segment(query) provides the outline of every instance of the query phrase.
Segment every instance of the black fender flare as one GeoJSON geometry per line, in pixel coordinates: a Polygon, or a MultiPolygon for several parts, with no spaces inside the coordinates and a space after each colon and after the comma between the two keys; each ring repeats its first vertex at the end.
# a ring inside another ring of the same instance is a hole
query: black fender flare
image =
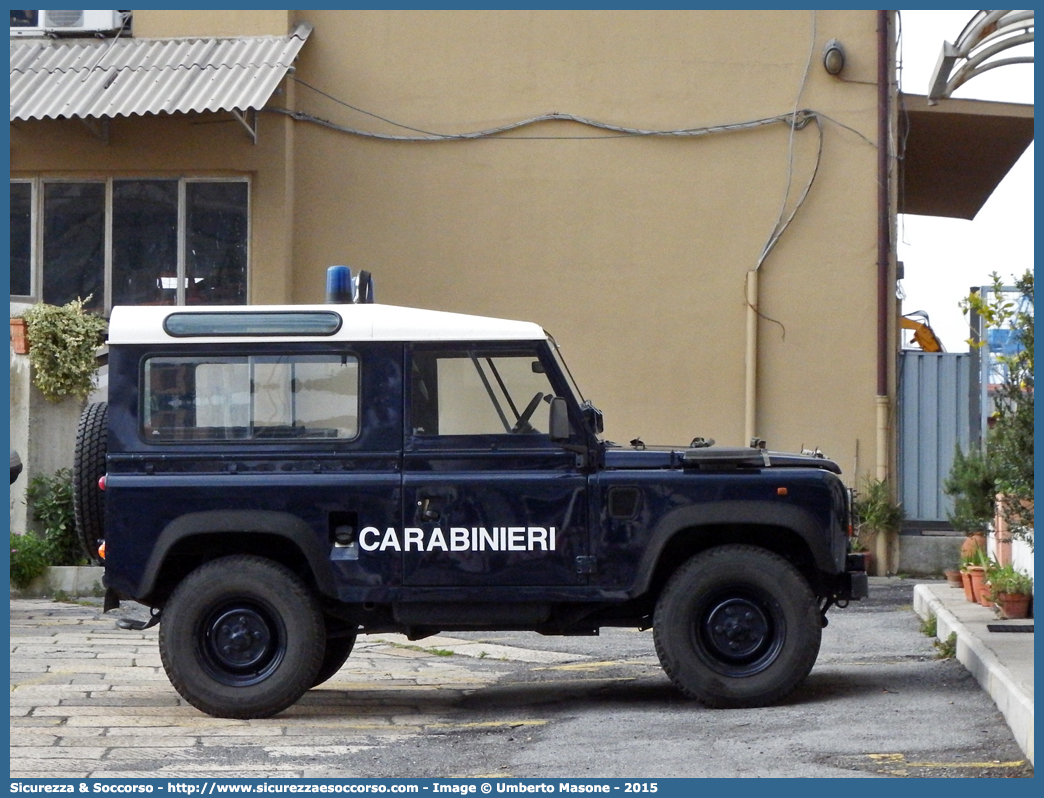
{"type": "Polygon", "coordinates": [[[233,533],[257,533],[277,536],[289,541],[301,552],[307,561],[320,592],[336,598],[336,585],[329,561],[329,554],[311,526],[296,516],[287,512],[256,510],[219,510],[187,513],[171,521],[161,532],[146,564],[138,590],[138,595],[149,595],[153,590],[162,567],[171,549],[180,542],[188,537],[233,533]]]}
{"type": "Polygon", "coordinates": [[[835,560],[835,553],[830,550],[829,532],[825,531],[821,522],[805,509],[773,502],[755,501],[725,501],[694,504],[677,508],[668,513],[657,523],[640,562],[631,594],[637,596],[647,591],[664,550],[674,536],[682,531],[721,525],[744,525],[781,527],[793,532],[805,542],[811,552],[816,568],[827,573],[834,573],[844,569],[835,560]]]}

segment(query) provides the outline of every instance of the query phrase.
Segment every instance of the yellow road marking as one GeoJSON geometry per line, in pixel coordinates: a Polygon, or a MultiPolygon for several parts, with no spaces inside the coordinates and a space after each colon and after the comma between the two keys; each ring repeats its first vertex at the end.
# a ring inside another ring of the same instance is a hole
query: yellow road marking
{"type": "Polygon", "coordinates": [[[559,671],[591,671],[616,666],[632,664],[641,664],[634,661],[620,660],[615,661],[589,662],[574,663],[562,665],[532,668],[535,671],[552,670],[559,671]]]}
{"type": "Polygon", "coordinates": [[[509,727],[538,726],[546,725],[549,721],[544,720],[516,720],[512,721],[501,721],[479,722],[460,724],[428,724],[425,728],[441,728],[454,729],[477,728],[509,727]]]}
{"type": "Polygon", "coordinates": [[[1007,768],[1020,767],[1026,764],[1024,760],[1020,761],[998,762],[907,762],[908,767],[945,768],[1007,768]]]}
{"type": "Polygon", "coordinates": [[[870,759],[884,763],[902,763],[908,767],[969,769],[973,768],[994,769],[1020,767],[1026,765],[1025,760],[1002,762],[915,762],[907,761],[905,755],[900,753],[877,753],[865,755],[870,759]]]}

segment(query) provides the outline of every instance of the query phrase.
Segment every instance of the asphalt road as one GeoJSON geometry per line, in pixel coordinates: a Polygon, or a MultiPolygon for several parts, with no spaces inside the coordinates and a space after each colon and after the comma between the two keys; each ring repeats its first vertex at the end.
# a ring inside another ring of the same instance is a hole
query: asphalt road
{"type": "Polygon", "coordinates": [[[278,717],[260,721],[220,721],[198,713],[175,694],[159,665],[154,629],[136,633],[118,631],[96,606],[12,601],[11,776],[178,777],[619,777],[645,779],[672,777],[1024,777],[1033,775],[994,704],[956,660],[940,660],[912,610],[912,581],[891,580],[871,586],[871,599],[831,613],[819,660],[807,682],[784,705],[752,710],[709,710],[680,696],[659,668],[650,632],[610,629],[593,638],[551,638],[528,633],[454,634],[410,643],[397,636],[363,636],[342,672],[278,717]]]}
{"type": "Polygon", "coordinates": [[[420,767],[435,776],[473,773],[536,777],[566,774],[578,777],[852,777],[889,775],[907,777],[1017,777],[1034,775],[994,704],[957,660],[942,660],[911,609],[913,581],[892,580],[872,586],[870,599],[831,613],[818,662],[805,685],[782,706],[749,710],[709,710],[683,698],[660,670],[650,632],[609,629],[596,638],[544,637],[530,633],[458,634],[454,637],[594,657],[572,664],[521,667],[460,702],[452,715],[475,724],[512,718],[527,725],[459,730],[414,738],[374,755],[365,773],[413,773],[420,767]]]}

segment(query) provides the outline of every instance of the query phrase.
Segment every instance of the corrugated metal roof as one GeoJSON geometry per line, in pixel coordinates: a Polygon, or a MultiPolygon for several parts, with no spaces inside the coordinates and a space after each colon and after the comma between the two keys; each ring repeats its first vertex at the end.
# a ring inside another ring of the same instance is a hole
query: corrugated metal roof
{"type": "Polygon", "coordinates": [[[12,40],[10,63],[11,121],[65,117],[94,118],[152,114],[261,109],[290,68],[313,27],[303,22],[289,36],[143,40],[127,39],[99,40],[12,40]]]}

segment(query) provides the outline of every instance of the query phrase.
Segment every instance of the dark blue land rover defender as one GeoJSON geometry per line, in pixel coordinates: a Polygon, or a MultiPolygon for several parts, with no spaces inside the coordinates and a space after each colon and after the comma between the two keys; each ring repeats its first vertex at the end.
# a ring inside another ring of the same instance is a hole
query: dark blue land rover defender
{"type": "Polygon", "coordinates": [[[801,683],[815,663],[828,607],[867,596],[866,574],[848,557],[849,499],[834,463],[822,457],[713,446],[698,438],[685,447],[619,446],[600,440],[601,415],[578,391],[553,339],[535,324],[350,301],[316,306],[116,307],[109,328],[109,402],[85,409],[76,454],[76,508],[81,534],[93,557],[104,556],[107,610],[129,598],[153,608],[163,665],[177,692],[198,709],[219,717],[254,718],[276,714],[340,670],[360,633],[399,631],[414,640],[449,630],[530,630],[549,635],[595,635],[602,626],[652,627],[661,665],[681,691],[711,707],[759,706],[779,700],[801,683]]]}

